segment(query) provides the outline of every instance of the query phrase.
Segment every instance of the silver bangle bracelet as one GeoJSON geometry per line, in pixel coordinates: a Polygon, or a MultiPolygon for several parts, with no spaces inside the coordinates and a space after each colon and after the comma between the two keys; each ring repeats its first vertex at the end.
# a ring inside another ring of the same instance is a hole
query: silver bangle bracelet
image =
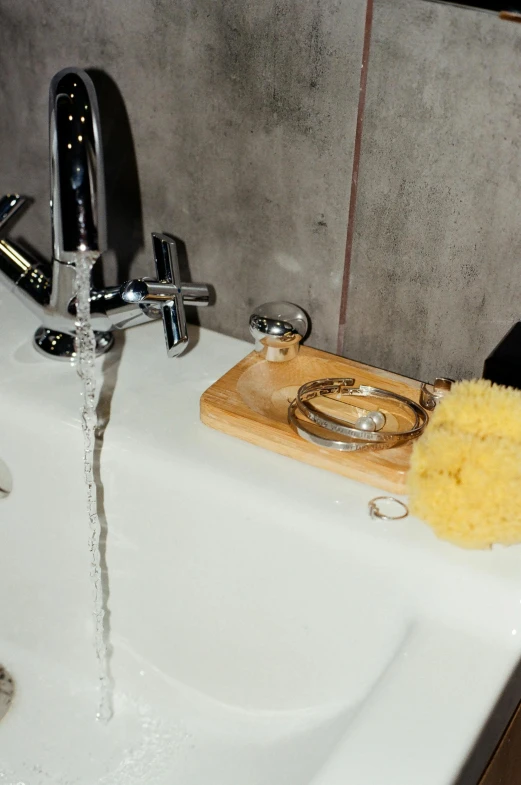
{"type": "MultiPolygon", "coordinates": [[[[406,439],[397,438],[394,442],[389,441],[382,443],[368,442],[365,438],[365,433],[360,431],[357,433],[364,433],[364,436],[359,439],[354,439],[346,438],[346,440],[336,439],[331,436],[317,434],[312,428],[321,428],[308,420],[308,426],[302,421],[298,419],[296,414],[297,406],[296,399],[290,405],[288,411],[288,422],[292,428],[300,437],[317,446],[344,452],[369,451],[375,451],[394,447],[408,440],[406,439]]],[[[322,428],[326,434],[332,434],[331,430],[322,428]]]]}
{"type": "Polygon", "coordinates": [[[307,383],[301,386],[297,393],[296,406],[304,417],[323,428],[351,439],[378,444],[393,442],[397,440],[401,442],[413,439],[420,435],[428,421],[428,415],[422,407],[409,399],[396,393],[366,385],[361,385],[357,388],[352,388],[351,383],[355,380],[328,378],[307,383]],[[401,432],[368,432],[346,425],[343,421],[339,420],[316,409],[310,402],[313,398],[333,394],[334,393],[349,397],[366,397],[383,398],[394,401],[403,406],[412,414],[414,422],[412,429],[401,432]]]}

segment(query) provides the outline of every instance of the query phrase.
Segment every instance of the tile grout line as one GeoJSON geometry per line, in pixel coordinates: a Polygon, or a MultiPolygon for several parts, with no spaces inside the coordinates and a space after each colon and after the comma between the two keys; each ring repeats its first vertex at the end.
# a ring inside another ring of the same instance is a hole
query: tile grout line
{"type": "Polygon", "coordinates": [[[337,345],[337,354],[342,354],[345,335],[347,312],[347,305],[350,273],[354,235],[354,231],[360,160],[368,71],[373,15],[373,0],[367,0],[360,80],[359,95],[355,135],[351,183],[347,228],[346,243],[340,305],[337,345]]]}

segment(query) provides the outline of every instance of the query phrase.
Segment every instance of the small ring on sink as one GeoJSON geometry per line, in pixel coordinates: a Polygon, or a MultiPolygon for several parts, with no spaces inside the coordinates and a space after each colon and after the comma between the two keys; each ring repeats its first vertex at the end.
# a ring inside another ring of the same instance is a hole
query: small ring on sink
{"type": "Polygon", "coordinates": [[[393,497],[387,496],[380,496],[372,499],[368,502],[369,509],[369,513],[372,518],[377,518],[381,520],[397,520],[402,519],[408,516],[409,512],[407,505],[403,502],[393,497]],[[379,508],[377,502],[379,501],[392,502],[401,506],[404,511],[402,514],[393,516],[384,514],[379,508]]]}

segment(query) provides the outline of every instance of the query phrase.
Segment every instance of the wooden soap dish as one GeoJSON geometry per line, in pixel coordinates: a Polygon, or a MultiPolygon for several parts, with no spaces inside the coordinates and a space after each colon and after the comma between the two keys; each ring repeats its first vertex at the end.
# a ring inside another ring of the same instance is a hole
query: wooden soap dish
{"type": "MultiPolygon", "coordinates": [[[[354,377],[356,385],[365,384],[389,390],[418,402],[421,382],[309,347],[302,347],[297,357],[289,362],[276,363],[267,361],[255,350],[235,366],[203,393],[200,408],[201,419],[204,424],[254,444],[295,459],[398,494],[406,492],[406,479],[412,447],[410,443],[400,447],[372,452],[342,453],[313,445],[301,438],[292,430],[287,421],[288,403],[293,400],[299,387],[306,382],[316,379],[330,377],[354,377]]],[[[331,413],[335,414],[335,408],[339,403],[331,401],[331,413]]]]}

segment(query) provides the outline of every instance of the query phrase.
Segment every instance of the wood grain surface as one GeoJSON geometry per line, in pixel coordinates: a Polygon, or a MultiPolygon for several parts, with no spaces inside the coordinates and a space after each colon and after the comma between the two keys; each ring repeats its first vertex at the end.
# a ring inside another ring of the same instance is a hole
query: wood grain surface
{"type": "MultiPolygon", "coordinates": [[[[295,459],[372,485],[393,493],[405,493],[411,448],[410,444],[374,452],[342,453],[313,445],[298,436],[287,423],[287,409],[298,388],[307,381],[330,377],[354,377],[356,385],[365,384],[389,390],[418,402],[421,382],[308,347],[302,347],[297,357],[289,362],[279,363],[268,362],[254,351],[210,387],[201,397],[200,413],[202,422],[209,426],[254,444],[295,459]]],[[[390,404],[385,428],[393,431],[403,418],[403,412],[390,404]]],[[[345,404],[335,400],[320,403],[332,413],[345,404]]],[[[351,406],[353,415],[364,411],[351,406]]]]}

